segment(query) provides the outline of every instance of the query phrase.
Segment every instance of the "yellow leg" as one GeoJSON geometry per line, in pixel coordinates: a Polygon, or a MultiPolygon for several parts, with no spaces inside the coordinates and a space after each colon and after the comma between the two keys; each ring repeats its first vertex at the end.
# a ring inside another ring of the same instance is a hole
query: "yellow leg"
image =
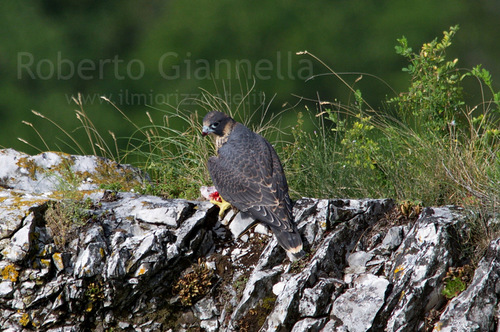
{"type": "Polygon", "coordinates": [[[220,210],[219,213],[219,217],[222,218],[223,218],[225,211],[229,209],[231,206],[231,204],[226,201],[220,196],[219,196],[221,200],[220,202],[216,200],[210,200],[211,203],[218,206],[220,210]]]}

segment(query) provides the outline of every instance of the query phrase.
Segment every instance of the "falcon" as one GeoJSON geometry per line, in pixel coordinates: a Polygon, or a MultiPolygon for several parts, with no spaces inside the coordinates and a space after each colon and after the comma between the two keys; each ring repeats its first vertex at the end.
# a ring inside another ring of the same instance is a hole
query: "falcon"
{"type": "Polygon", "coordinates": [[[217,156],[211,156],[206,164],[215,187],[222,199],[230,203],[220,208],[227,208],[229,204],[241,211],[251,215],[254,219],[266,225],[271,229],[280,245],[297,260],[304,255],[302,239],[295,225],[292,210],[292,204],[289,196],[287,183],[283,168],[276,152],[270,143],[265,139],[225,114],[217,111],[211,111],[203,119],[202,136],[210,135],[214,137],[217,156]]]}

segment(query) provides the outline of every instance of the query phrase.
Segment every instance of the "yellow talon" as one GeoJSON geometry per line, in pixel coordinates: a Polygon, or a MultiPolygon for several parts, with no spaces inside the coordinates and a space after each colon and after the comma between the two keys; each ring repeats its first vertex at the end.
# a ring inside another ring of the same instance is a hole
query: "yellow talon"
{"type": "Polygon", "coordinates": [[[231,208],[231,204],[226,201],[220,196],[219,195],[220,200],[221,201],[219,201],[212,199],[209,201],[213,204],[218,206],[220,210],[219,213],[219,217],[222,218],[223,218],[225,211],[231,208]]]}

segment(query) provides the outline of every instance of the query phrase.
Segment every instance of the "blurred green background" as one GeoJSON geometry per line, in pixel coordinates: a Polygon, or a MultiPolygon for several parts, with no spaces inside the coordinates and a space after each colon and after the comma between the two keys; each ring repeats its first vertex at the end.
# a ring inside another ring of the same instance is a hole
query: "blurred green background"
{"type": "MultiPolygon", "coordinates": [[[[356,85],[372,106],[383,108],[381,101],[408,86],[409,76],[400,70],[408,64],[394,52],[397,37],[406,36],[415,51],[424,43],[438,37],[452,25],[459,24],[461,29],[454,40],[451,57],[459,57],[459,67],[468,68],[481,64],[491,72],[497,89],[500,75],[499,54],[500,18],[500,2],[493,0],[465,1],[454,0],[432,1],[265,1],[239,2],[224,0],[220,1],[46,0],[6,1],[0,3],[0,145],[35,154],[35,149],[19,141],[18,136],[43,149],[37,132],[21,121],[32,123],[46,141],[52,143],[67,140],[50,122],[33,115],[32,109],[55,121],[76,138],[83,134],[73,111],[78,106],[70,99],[81,92],[85,110],[98,129],[106,134],[109,129],[120,137],[129,137],[135,130],[113,107],[98,97],[106,96],[139,126],[147,124],[146,110],[159,119],[161,115],[156,109],[169,109],[166,103],[176,106],[185,98],[199,98],[202,88],[216,95],[225,89],[236,103],[241,97],[240,82],[251,82],[254,77],[256,85],[248,99],[251,107],[258,108],[264,98],[273,113],[294,105],[302,111],[307,99],[349,102],[352,97],[348,89],[330,75],[321,75],[328,71],[311,57],[295,55],[297,51],[309,50],[342,75],[351,84],[363,73],[374,75],[387,83],[367,75],[356,85]],[[311,75],[320,75],[308,81],[311,75]]],[[[198,106],[187,100],[180,109],[201,110],[198,106]]],[[[290,111],[289,123],[296,118],[290,111]]],[[[467,98],[478,98],[479,92],[467,98]]]]}

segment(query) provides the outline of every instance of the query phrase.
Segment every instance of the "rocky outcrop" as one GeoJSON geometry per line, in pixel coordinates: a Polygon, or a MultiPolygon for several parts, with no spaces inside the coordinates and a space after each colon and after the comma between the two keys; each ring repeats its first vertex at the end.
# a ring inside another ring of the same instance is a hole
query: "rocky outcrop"
{"type": "Polygon", "coordinates": [[[87,330],[168,331],[493,331],[499,326],[498,315],[500,288],[500,240],[492,241],[486,254],[468,281],[466,290],[449,300],[442,294],[452,269],[465,267],[468,258],[462,244],[468,235],[466,214],[461,209],[452,207],[426,208],[418,216],[403,215],[391,200],[300,199],[295,203],[294,214],[309,255],[298,261],[291,262],[271,234],[261,225],[248,229],[253,221],[232,210],[220,221],[217,208],[207,201],[171,200],[124,191],[118,192],[99,188],[109,171],[111,184],[128,190],[144,181],[144,175],[135,169],[100,158],[47,153],[31,157],[12,150],[0,150],[0,273],[0,324],[4,330],[82,331],[87,330]]]}

